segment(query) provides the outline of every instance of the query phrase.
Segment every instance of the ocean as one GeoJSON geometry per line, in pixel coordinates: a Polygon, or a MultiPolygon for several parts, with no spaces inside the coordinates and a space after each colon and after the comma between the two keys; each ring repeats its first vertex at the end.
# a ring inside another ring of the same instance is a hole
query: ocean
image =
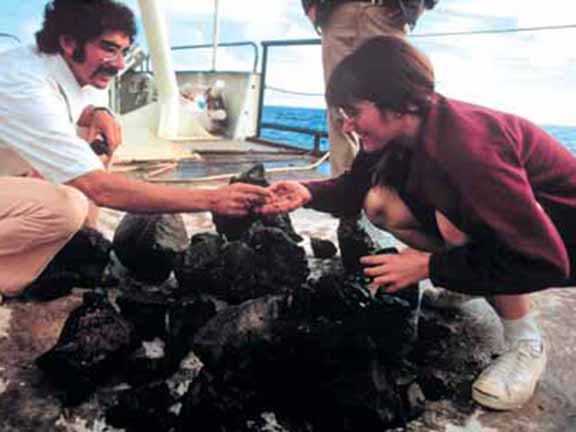
{"type": "MultiPolygon", "coordinates": [[[[322,131],[327,131],[325,109],[304,108],[300,108],[280,106],[265,106],[263,110],[262,119],[262,123],[271,123],[312,129],[322,131]]],[[[261,132],[262,138],[277,142],[285,142],[306,149],[312,149],[314,140],[312,136],[300,133],[281,131],[263,128],[261,132]]],[[[553,136],[569,149],[576,155],[576,127],[549,125],[539,125],[545,130],[553,136]]],[[[322,139],[320,146],[321,150],[327,150],[328,144],[326,139],[322,139]]]]}

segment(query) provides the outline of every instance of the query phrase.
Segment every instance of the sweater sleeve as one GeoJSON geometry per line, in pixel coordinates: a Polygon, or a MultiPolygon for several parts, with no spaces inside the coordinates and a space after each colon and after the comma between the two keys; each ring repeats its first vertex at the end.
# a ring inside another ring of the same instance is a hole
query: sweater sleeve
{"type": "Polygon", "coordinates": [[[330,213],[337,217],[351,217],[357,215],[362,209],[365,197],[371,185],[373,171],[380,157],[380,154],[369,154],[360,152],[355,159],[350,170],[339,176],[325,180],[311,181],[302,184],[308,188],[312,196],[312,200],[307,207],[323,212],[330,213]]]}
{"type": "Polygon", "coordinates": [[[467,244],[432,254],[430,262],[430,278],[434,284],[453,290],[477,294],[512,294],[529,292],[561,284],[569,274],[569,261],[567,251],[560,235],[550,218],[536,200],[525,168],[521,148],[523,137],[520,131],[511,132],[502,127],[495,127],[475,130],[473,126],[465,132],[451,129],[456,136],[442,152],[441,169],[458,192],[460,211],[470,240],[467,244]]]}

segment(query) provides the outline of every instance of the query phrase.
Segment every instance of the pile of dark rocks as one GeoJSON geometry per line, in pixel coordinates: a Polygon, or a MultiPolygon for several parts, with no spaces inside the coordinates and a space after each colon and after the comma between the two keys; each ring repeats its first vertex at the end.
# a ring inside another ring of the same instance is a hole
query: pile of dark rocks
{"type": "MultiPolygon", "coordinates": [[[[442,355],[440,341],[449,337],[452,329],[432,311],[423,309],[418,335],[415,327],[418,296],[417,286],[407,289],[398,297],[381,292],[374,296],[369,293],[357,259],[377,250],[356,220],[342,220],[338,232],[340,257],[333,257],[337,247],[324,239],[311,241],[319,259],[334,261],[333,270],[316,279],[310,278],[309,261],[288,216],[264,219],[254,214],[238,220],[213,215],[217,231],[194,234],[189,238],[180,215],[127,214],[121,222],[111,243],[91,230],[81,231],[41,277],[42,289],[64,286],[57,294],[67,293],[72,286],[96,287],[84,294],[84,303],[70,314],[56,345],[37,359],[36,364],[59,389],[64,405],[79,405],[102,387],[116,388],[104,403],[107,424],[128,431],[154,430],[167,431],[201,430],[205,432],[280,431],[303,432],[367,432],[402,426],[423,412],[426,399],[436,400],[449,396],[458,385],[431,367],[442,355]],[[112,251],[122,272],[111,272],[108,257],[112,251]],[[192,372],[183,365],[193,356],[202,364],[192,372]]],[[[264,183],[262,167],[257,167],[235,180],[264,183]]]]}

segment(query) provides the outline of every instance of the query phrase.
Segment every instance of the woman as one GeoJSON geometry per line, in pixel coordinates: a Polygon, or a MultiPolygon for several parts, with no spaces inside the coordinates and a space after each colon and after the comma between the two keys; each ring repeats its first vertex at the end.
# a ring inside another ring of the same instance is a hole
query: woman
{"type": "Polygon", "coordinates": [[[396,255],[377,255],[362,258],[366,275],[373,277],[372,291],[381,287],[390,293],[429,277],[434,285],[465,293],[488,296],[501,320],[510,349],[495,361],[473,384],[472,397],[481,404],[494,409],[505,410],[520,407],[530,398],[545,367],[546,357],[541,335],[527,293],[569,283],[570,263],[576,260],[576,182],[576,159],[560,144],[535,125],[522,118],[447,98],[435,92],[433,70],[427,58],[401,38],[383,36],[369,40],[337,66],[327,86],[327,104],[340,108],[343,131],[360,135],[362,148],[350,171],[337,178],[307,183],[280,182],[271,186],[278,199],[263,208],[263,212],[290,211],[303,205],[336,214],[355,214],[363,207],[373,224],[392,233],[410,247],[396,255]]]}

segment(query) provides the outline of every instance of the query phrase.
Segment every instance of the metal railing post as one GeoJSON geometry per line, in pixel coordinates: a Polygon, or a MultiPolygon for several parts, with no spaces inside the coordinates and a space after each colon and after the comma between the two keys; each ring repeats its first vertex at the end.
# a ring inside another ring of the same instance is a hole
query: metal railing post
{"type": "Polygon", "coordinates": [[[263,49],[263,53],[262,62],[259,91],[258,98],[258,112],[257,117],[256,136],[260,138],[261,132],[261,128],[262,118],[264,99],[264,92],[266,85],[267,62],[268,56],[268,45],[264,40],[262,43],[263,49]]]}

